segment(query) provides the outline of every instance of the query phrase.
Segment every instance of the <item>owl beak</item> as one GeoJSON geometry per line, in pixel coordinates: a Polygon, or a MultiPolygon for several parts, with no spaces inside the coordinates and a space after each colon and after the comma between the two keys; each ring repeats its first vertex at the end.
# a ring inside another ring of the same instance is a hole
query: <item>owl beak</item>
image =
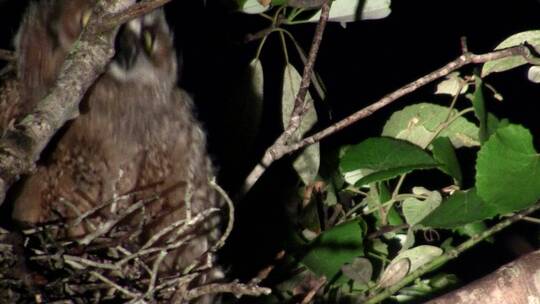
{"type": "Polygon", "coordinates": [[[117,62],[123,69],[128,70],[132,68],[135,64],[139,54],[141,50],[139,39],[136,34],[128,28],[124,26],[120,30],[116,38],[115,47],[116,53],[113,61],[117,62]]]}

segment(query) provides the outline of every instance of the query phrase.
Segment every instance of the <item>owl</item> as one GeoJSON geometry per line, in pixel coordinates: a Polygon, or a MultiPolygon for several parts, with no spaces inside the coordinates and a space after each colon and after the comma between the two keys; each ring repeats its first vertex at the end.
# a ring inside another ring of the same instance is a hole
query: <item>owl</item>
{"type": "MultiPolygon", "coordinates": [[[[134,241],[143,244],[164,228],[209,209],[221,207],[221,200],[207,179],[214,172],[207,153],[205,135],[200,124],[195,118],[191,97],[177,86],[177,59],[171,33],[162,10],[156,10],[121,27],[115,42],[116,54],[104,73],[87,92],[80,105],[80,115],[61,130],[42,155],[36,172],[26,179],[13,205],[13,219],[24,226],[55,222],[68,222],[91,210],[97,210],[83,221],[58,233],[59,238],[80,238],[92,232],[103,223],[137,202],[153,197],[147,205],[122,221],[125,227],[141,230],[138,235],[130,235],[134,241]]],[[[25,110],[29,109],[45,96],[57,77],[60,67],[91,14],[95,0],[51,0],[32,3],[25,16],[16,38],[16,49],[18,56],[17,74],[20,81],[20,98],[25,110]]],[[[220,215],[214,215],[201,227],[188,231],[193,235],[185,245],[167,256],[161,267],[164,272],[180,272],[208,251],[213,241],[220,236],[220,215]]]]}

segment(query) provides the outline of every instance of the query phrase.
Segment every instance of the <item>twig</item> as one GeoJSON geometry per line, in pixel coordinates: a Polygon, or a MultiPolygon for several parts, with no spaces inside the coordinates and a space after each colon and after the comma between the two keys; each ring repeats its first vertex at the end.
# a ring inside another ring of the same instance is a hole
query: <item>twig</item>
{"type": "Polygon", "coordinates": [[[143,207],[147,204],[158,199],[157,195],[147,199],[141,200],[130,206],[122,213],[114,216],[104,223],[101,223],[97,230],[87,234],[83,238],[78,240],[78,244],[87,245],[94,240],[94,239],[103,235],[110,231],[116,224],[135,211],[143,207]]]}
{"type": "Polygon", "coordinates": [[[528,47],[524,45],[518,46],[496,51],[483,54],[476,54],[468,53],[464,54],[440,68],[416,80],[385,96],[376,102],[356,112],[344,119],[311,136],[304,139],[297,143],[289,145],[280,155],[282,156],[319,141],[334,133],[343,129],[362,119],[367,117],[396,100],[432,82],[437,79],[441,78],[462,67],[469,64],[476,64],[483,63],[503,58],[514,56],[521,56],[527,59],[535,61],[528,47]]]}
{"type": "Polygon", "coordinates": [[[320,288],[327,282],[326,277],[325,278],[324,276],[317,280],[316,284],[306,295],[302,301],[301,304],[309,304],[313,299],[320,288]]]}
{"type": "Polygon", "coordinates": [[[296,131],[300,125],[302,119],[309,105],[304,102],[311,80],[312,71],[329,15],[330,5],[329,0],[325,0],[321,10],[321,14],[314,36],[312,43],[304,69],[299,89],[295,100],[292,114],[288,124],[285,130],[278,138],[271,147],[266,150],[262,160],[247,177],[242,190],[243,194],[247,193],[250,189],[260,177],[269,165],[276,159],[275,155],[276,151],[285,148],[287,142],[296,131]]]}
{"type": "Polygon", "coordinates": [[[276,263],[280,260],[285,256],[285,250],[280,250],[274,259],[274,263],[266,267],[260,271],[258,272],[257,276],[252,279],[249,284],[250,285],[256,285],[260,283],[268,277],[268,276],[274,268],[276,263]]]}
{"type": "Polygon", "coordinates": [[[16,56],[14,51],[7,50],[3,49],[0,49],[0,60],[11,62],[16,60],[16,56]]]}
{"type": "Polygon", "coordinates": [[[121,286],[107,278],[99,273],[95,271],[92,271],[89,273],[104,283],[117,290],[121,292],[131,298],[136,298],[140,296],[138,293],[134,293],[121,286]]]}
{"type": "Polygon", "coordinates": [[[315,143],[337,132],[370,115],[400,98],[448,74],[469,64],[478,64],[509,57],[516,56],[521,56],[531,63],[538,64],[539,60],[532,54],[529,46],[525,45],[516,46],[483,54],[466,53],[442,67],[416,80],[385,96],[376,102],[368,106],[361,109],[338,122],[312,135],[294,143],[285,144],[276,141],[266,152],[261,161],[251,172],[246,179],[244,184],[243,193],[247,193],[267,168],[275,161],[288,154],[315,143]]]}
{"type": "Polygon", "coordinates": [[[141,248],[140,250],[143,250],[148,248],[154,244],[156,242],[163,236],[176,229],[182,225],[184,225],[186,221],[185,219],[180,219],[165,227],[152,236],[141,248]]]}
{"type": "Polygon", "coordinates": [[[160,251],[160,252],[153,265],[150,280],[147,291],[145,297],[148,298],[154,293],[155,289],[155,284],[157,279],[159,268],[163,260],[167,255],[167,251],[160,251]]]}
{"type": "Polygon", "coordinates": [[[200,297],[204,295],[220,293],[229,293],[233,294],[238,298],[244,295],[254,296],[267,295],[271,294],[271,289],[254,285],[248,285],[236,282],[232,282],[230,283],[216,283],[205,285],[189,290],[183,295],[183,299],[189,301],[200,297]]]}
{"type": "Polygon", "coordinates": [[[83,264],[83,265],[92,267],[96,268],[112,270],[118,270],[119,268],[112,264],[106,263],[101,263],[97,262],[87,259],[76,256],[70,255],[62,255],[63,259],[67,262],[65,263],[71,262],[75,262],[79,264],[83,264]]]}
{"type": "MultiPolygon", "coordinates": [[[[169,250],[174,249],[180,246],[188,239],[184,238],[180,240],[166,246],[160,247],[154,247],[143,250],[141,250],[126,257],[116,263],[119,266],[127,262],[132,259],[155,252],[163,250],[169,250]]],[[[183,226],[181,226],[177,233],[178,236],[186,233],[189,229],[203,222],[213,213],[214,213],[220,210],[216,208],[212,208],[203,211],[195,216],[190,222],[186,222],[183,226]]]]}
{"type": "Polygon", "coordinates": [[[224,232],[221,237],[216,244],[212,247],[211,252],[215,252],[223,246],[230,235],[233,229],[234,225],[234,204],[223,188],[220,187],[216,182],[214,177],[209,180],[209,185],[217,191],[223,198],[226,202],[229,210],[228,215],[228,223],[226,228],[224,232]]]}
{"type": "Polygon", "coordinates": [[[71,223],[70,222],[70,227],[76,226],[80,224],[84,219],[105,207],[118,202],[122,200],[126,200],[132,197],[138,193],[139,192],[133,192],[120,196],[116,196],[112,199],[90,209],[81,214],[71,223]]]}
{"type": "Polygon", "coordinates": [[[148,13],[162,6],[171,1],[172,0],[142,0],[117,13],[109,14],[103,21],[101,27],[101,31],[108,31],[118,26],[148,13]]]}

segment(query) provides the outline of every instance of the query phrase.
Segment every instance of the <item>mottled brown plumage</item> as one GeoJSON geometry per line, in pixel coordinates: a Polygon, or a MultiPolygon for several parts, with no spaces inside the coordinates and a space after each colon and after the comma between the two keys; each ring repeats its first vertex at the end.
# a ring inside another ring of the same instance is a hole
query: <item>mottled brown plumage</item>
{"type": "MultiPolygon", "coordinates": [[[[194,215],[211,207],[219,207],[217,195],[208,185],[208,176],[212,174],[211,164],[207,155],[205,136],[198,121],[194,118],[192,101],[188,95],[176,86],[177,63],[171,34],[161,9],[124,25],[117,37],[117,55],[106,71],[89,90],[81,104],[81,114],[62,131],[47,157],[41,160],[36,173],[27,179],[14,205],[13,219],[25,224],[36,224],[59,220],[64,221],[77,218],[79,214],[128,193],[137,193],[128,199],[105,207],[82,223],[63,232],[58,237],[81,237],[95,229],[91,225],[97,226],[140,199],[159,194],[159,199],[146,206],[143,216],[140,211],[123,222],[134,230],[142,227],[142,233],[133,239],[142,243],[163,228],[186,216],[185,194],[189,184],[194,193],[190,201],[194,215]]],[[[16,44],[19,57],[18,72],[21,83],[22,100],[27,109],[43,98],[54,81],[67,53],[80,32],[95,0],[57,0],[37,2],[30,7],[19,31],[16,44]]],[[[208,250],[210,241],[219,235],[217,216],[205,225],[205,232],[200,228],[189,232],[196,235],[191,242],[165,259],[164,270],[169,272],[183,269],[208,250]]]]}
{"type": "Polygon", "coordinates": [[[20,91],[20,83],[13,68],[8,66],[2,71],[0,71],[0,137],[22,110],[20,91]]]}

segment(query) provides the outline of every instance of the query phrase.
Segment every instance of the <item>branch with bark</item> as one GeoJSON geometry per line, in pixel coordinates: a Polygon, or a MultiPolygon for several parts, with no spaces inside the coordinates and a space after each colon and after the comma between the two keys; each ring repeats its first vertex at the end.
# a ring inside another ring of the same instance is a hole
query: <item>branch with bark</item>
{"type": "MultiPolygon", "coordinates": [[[[295,142],[286,142],[290,135],[295,131],[301,120],[303,112],[297,108],[298,99],[303,91],[308,89],[303,86],[299,89],[299,93],[295,102],[295,109],[288,127],[266,151],[261,160],[249,174],[245,180],[242,193],[244,194],[248,192],[271,164],[280,159],[286,155],[318,142],[369,116],[399,99],[436,80],[446,76],[455,71],[469,64],[479,64],[503,58],[515,56],[520,56],[526,59],[529,63],[540,64],[539,59],[534,56],[535,52],[527,45],[521,45],[483,54],[475,54],[467,52],[440,68],[424,76],[417,79],[390,93],[368,106],[363,108],[341,120],[312,135],[295,142]]],[[[322,34],[316,34],[313,40],[313,45],[308,58],[308,63],[313,61],[317,54],[312,52],[318,50],[319,39],[322,39],[322,34]]],[[[305,80],[309,87],[309,79],[312,72],[312,65],[306,64],[309,69],[305,69],[302,79],[302,85],[305,80]]],[[[321,16],[321,24],[325,14],[323,9],[321,16]]]]}
{"type": "MultiPolygon", "coordinates": [[[[104,71],[106,66],[114,55],[114,39],[119,25],[144,14],[168,2],[164,0],[147,0],[135,4],[135,0],[117,0],[113,1],[99,1],[87,25],[70,51],[61,69],[56,82],[47,96],[38,103],[34,109],[15,123],[13,127],[8,129],[0,141],[0,204],[4,201],[6,193],[10,186],[23,175],[32,172],[41,153],[55,133],[68,121],[78,117],[79,103],[86,91],[104,71]]],[[[6,52],[3,59],[9,59],[12,53],[6,52]]]]}
{"type": "Polygon", "coordinates": [[[461,288],[444,295],[428,302],[425,304],[454,304],[477,303],[489,304],[510,303],[530,303],[531,299],[538,299],[540,296],[540,289],[536,280],[538,272],[540,271],[540,251],[536,251],[511,262],[501,267],[497,270],[489,275],[471,283],[461,288]]]}

